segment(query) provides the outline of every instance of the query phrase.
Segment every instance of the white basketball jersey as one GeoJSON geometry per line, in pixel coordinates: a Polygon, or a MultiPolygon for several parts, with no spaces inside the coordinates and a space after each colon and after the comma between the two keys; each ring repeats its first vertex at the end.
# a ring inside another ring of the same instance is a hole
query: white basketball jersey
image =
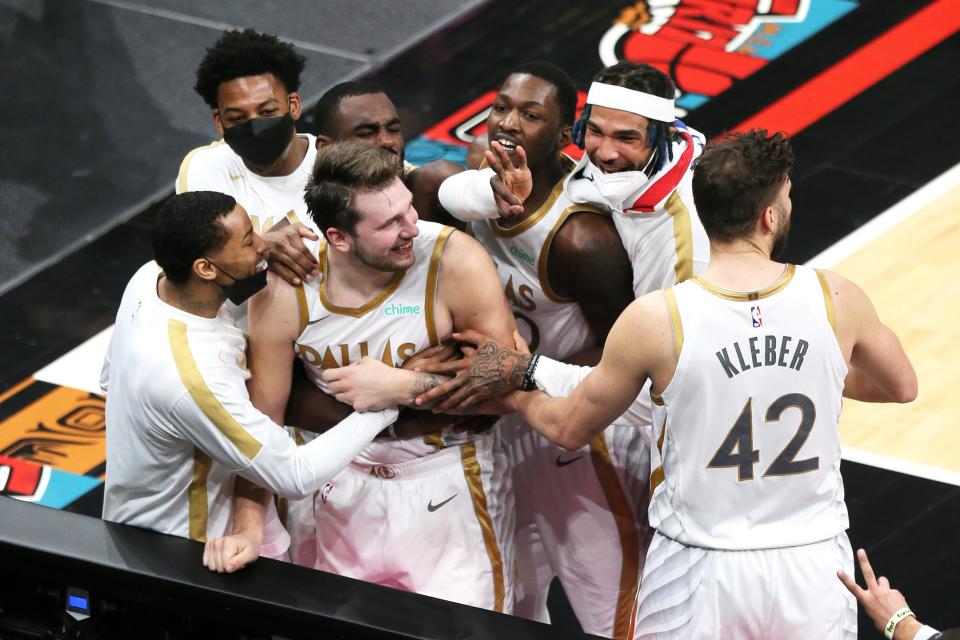
{"type": "MultiPolygon", "coordinates": [[[[391,366],[401,366],[407,358],[446,337],[438,334],[435,321],[435,307],[439,278],[440,261],[447,239],[455,229],[427,221],[419,221],[417,225],[420,233],[413,241],[415,262],[408,270],[397,273],[385,288],[373,299],[361,307],[351,308],[337,306],[328,299],[325,286],[329,269],[326,241],[322,239],[310,248],[316,248],[322,276],[297,288],[301,330],[295,345],[296,354],[304,363],[308,377],[321,389],[331,393],[321,377],[323,369],[346,366],[366,356],[374,357],[391,366]]],[[[434,452],[445,442],[432,434],[424,438],[404,440],[375,441],[360,454],[358,460],[375,464],[396,464],[434,452]]],[[[309,440],[313,435],[303,431],[302,436],[309,440]]]]}
{"type": "Polygon", "coordinates": [[[650,522],[662,535],[691,546],[738,550],[795,546],[834,538],[849,526],[840,471],[841,457],[838,422],[847,367],[837,340],[831,295],[823,275],[810,268],[788,265],[782,277],[769,288],[753,293],[726,292],[696,277],[665,292],[679,355],[676,372],[660,397],[654,397],[653,421],[656,444],[652,451],[650,522]]]}
{"type": "MultiPolygon", "coordinates": [[[[632,264],[634,294],[638,297],[655,290],[670,287],[704,271],[710,259],[709,240],[697,214],[692,193],[693,168],[705,144],[705,135],[684,126],[680,131],[680,137],[672,142],[672,155],[663,166],[622,203],[612,209],[613,220],[632,264]]],[[[613,206],[602,197],[589,173],[589,158],[585,155],[566,181],[565,192],[574,202],[587,202],[613,206]]]]}
{"type": "Polygon", "coordinates": [[[563,191],[564,179],[560,179],[542,206],[529,217],[513,227],[500,226],[500,218],[470,222],[470,232],[488,251],[496,264],[506,295],[517,321],[518,329],[529,344],[530,350],[552,358],[561,359],[595,344],[595,338],[577,302],[560,296],[551,289],[548,279],[548,258],[553,239],[561,226],[572,213],[579,211],[604,212],[589,204],[574,204],[563,191]]]}
{"type": "Polygon", "coordinates": [[[290,222],[302,222],[319,234],[315,224],[307,213],[304,192],[316,158],[316,137],[309,134],[298,134],[298,138],[305,139],[308,144],[306,155],[295,171],[286,176],[266,177],[255,174],[245,166],[242,159],[222,140],[192,150],[182,162],[176,183],[176,193],[203,190],[215,191],[231,195],[248,212],[255,231],[261,235],[286,217],[290,222]]]}

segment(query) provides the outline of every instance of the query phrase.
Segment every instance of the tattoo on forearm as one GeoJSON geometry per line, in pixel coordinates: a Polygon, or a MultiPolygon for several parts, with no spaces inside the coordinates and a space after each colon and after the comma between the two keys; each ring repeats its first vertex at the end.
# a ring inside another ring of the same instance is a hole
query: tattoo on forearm
{"type": "Polygon", "coordinates": [[[530,361],[530,356],[501,346],[491,340],[478,347],[475,361],[471,368],[471,377],[474,384],[487,390],[491,396],[522,388],[523,378],[530,361]]]}
{"type": "Polygon", "coordinates": [[[414,390],[411,398],[414,399],[420,395],[435,388],[440,385],[443,381],[440,377],[434,374],[418,372],[414,382],[414,390]]]}

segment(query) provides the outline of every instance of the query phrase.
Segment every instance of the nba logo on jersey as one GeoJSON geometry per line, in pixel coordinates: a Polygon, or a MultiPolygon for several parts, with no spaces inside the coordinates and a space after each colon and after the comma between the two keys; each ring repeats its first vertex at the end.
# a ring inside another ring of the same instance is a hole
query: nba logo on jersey
{"type": "Polygon", "coordinates": [[[762,318],[760,309],[759,305],[751,307],[751,312],[752,326],[756,328],[762,326],[762,318]]]}

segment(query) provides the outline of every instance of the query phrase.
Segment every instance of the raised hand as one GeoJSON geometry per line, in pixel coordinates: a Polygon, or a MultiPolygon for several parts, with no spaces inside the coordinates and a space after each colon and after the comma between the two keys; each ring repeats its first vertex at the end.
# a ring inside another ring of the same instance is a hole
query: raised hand
{"type": "MultiPolygon", "coordinates": [[[[860,548],[857,552],[857,556],[865,581],[865,589],[860,587],[854,579],[841,570],[837,572],[838,577],[844,585],[858,600],[879,631],[883,632],[891,617],[896,612],[907,607],[906,599],[897,589],[891,589],[888,579],[882,576],[877,579],[865,551],[860,548]]],[[[894,640],[911,638],[922,625],[912,616],[903,620],[897,625],[894,640]]]]}
{"type": "Polygon", "coordinates": [[[485,152],[485,156],[490,167],[495,171],[496,175],[491,178],[491,185],[500,214],[504,217],[516,216],[524,212],[523,204],[533,190],[532,174],[528,167],[525,151],[521,146],[517,146],[513,156],[498,142],[494,141],[490,149],[485,152]]]}

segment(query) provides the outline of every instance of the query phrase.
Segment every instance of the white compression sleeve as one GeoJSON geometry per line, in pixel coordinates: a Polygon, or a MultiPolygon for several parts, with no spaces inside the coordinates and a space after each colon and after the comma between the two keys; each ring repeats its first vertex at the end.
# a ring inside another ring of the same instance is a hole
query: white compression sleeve
{"type": "MultiPolygon", "coordinates": [[[[534,380],[538,387],[548,394],[555,397],[569,395],[578,384],[592,371],[592,367],[574,365],[561,362],[542,356],[538,360],[535,371],[534,380]]],[[[634,427],[650,425],[652,409],[649,393],[650,382],[648,380],[638,397],[622,416],[615,421],[613,425],[634,427]]]]}
{"type": "Polygon", "coordinates": [[[499,214],[490,181],[495,174],[492,168],[485,168],[480,170],[468,170],[453,175],[443,181],[438,192],[439,201],[445,210],[458,219],[464,221],[471,221],[498,218],[499,214]]]}
{"type": "Polygon", "coordinates": [[[303,446],[297,447],[285,430],[276,428],[270,438],[275,441],[265,443],[260,453],[250,466],[240,473],[252,481],[288,498],[302,498],[320,489],[332,478],[343,469],[384,429],[398,419],[398,410],[394,408],[376,412],[354,412],[335,426],[303,446]]]}

